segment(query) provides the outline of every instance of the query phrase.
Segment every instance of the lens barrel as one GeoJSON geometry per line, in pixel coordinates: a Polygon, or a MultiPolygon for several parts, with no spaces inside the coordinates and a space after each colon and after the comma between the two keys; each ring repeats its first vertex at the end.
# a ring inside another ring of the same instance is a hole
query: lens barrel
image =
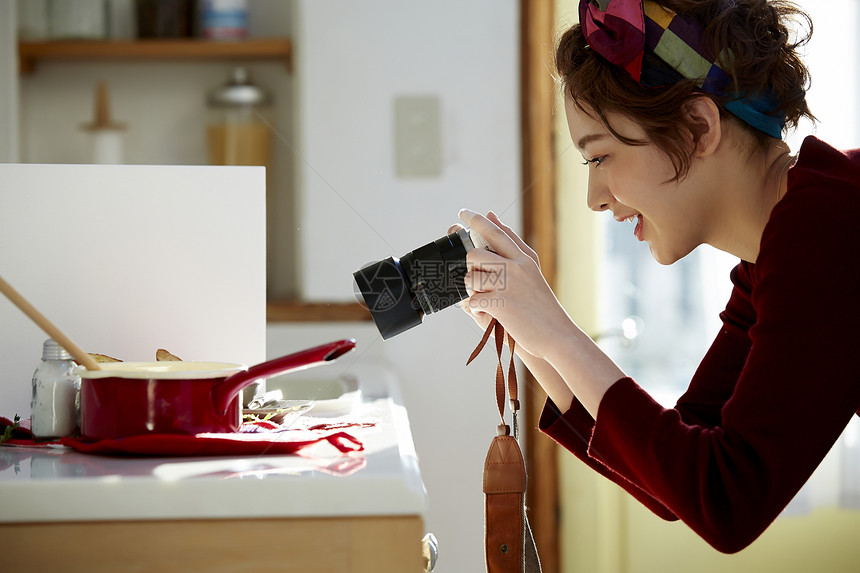
{"type": "Polygon", "coordinates": [[[468,297],[464,280],[466,272],[466,253],[475,247],[467,229],[460,230],[425,245],[399,258],[391,257],[368,265],[353,273],[356,289],[362,296],[383,339],[390,338],[421,323],[424,315],[440,311],[468,297]]]}

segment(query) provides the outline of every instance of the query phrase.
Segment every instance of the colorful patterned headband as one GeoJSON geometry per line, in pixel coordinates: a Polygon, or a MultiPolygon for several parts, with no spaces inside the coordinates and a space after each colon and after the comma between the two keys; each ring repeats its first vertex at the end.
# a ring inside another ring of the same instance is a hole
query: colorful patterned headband
{"type": "MultiPolygon", "coordinates": [[[[579,0],[580,21],[584,36],[592,49],[611,63],[624,69],[632,78],[645,87],[658,87],[673,84],[683,78],[696,80],[699,87],[703,92],[722,97],[729,95],[727,90],[732,84],[731,77],[717,65],[703,45],[703,28],[695,20],[681,16],[652,1],[634,0],[579,0]],[[672,69],[663,69],[648,65],[644,58],[646,48],[672,69]]],[[[748,124],[772,137],[780,139],[785,125],[785,116],[773,116],[777,104],[771,95],[750,96],[732,93],[724,108],[748,124]]]]}

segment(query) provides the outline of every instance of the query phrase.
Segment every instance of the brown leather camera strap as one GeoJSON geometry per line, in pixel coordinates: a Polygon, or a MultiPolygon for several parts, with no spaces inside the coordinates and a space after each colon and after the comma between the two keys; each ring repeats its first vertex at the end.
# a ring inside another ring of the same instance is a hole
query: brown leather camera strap
{"type": "Polygon", "coordinates": [[[541,569],[539,560],[525,511],[526,473],[524,460],[518,442],[517,412],[519,408],[518,391],[514,359],[515,341],[494,318],[487,328],[482,339],[469,358],[467,365],[473,361],[482,351],[490,336],[494,334],[498,359],[495,389],[501,422],[497,428],[497,436],[492,440],[485,462],[483,480],[483,489],[485,496],[485,559],[488,573],[539,573],[541,569]],[[513,436],[504,416],[505,375],[501,354],[506,340],[510,353],[507,382],[512,414],[513,436]]]}

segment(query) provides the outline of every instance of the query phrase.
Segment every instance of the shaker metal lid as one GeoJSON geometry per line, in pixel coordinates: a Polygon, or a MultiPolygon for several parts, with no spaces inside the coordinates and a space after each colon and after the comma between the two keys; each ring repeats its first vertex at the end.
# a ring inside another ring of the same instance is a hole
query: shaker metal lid
{"type": "Polygon", "coordinates": [[[43,346],[42,360],[71,360],[74,358],[65,349],[52,339],[50,338],[44,341],[43,346]]]}
{"type": "Polygon", "coordinates": [[[240,66],[233,69],[229,79],[226,83],[211,91],[206,99],[210,105],[220,107],[248,106],[263,105],[270,103],[270,95],[250,81],[250,76],[246,68],[240,66]]]}

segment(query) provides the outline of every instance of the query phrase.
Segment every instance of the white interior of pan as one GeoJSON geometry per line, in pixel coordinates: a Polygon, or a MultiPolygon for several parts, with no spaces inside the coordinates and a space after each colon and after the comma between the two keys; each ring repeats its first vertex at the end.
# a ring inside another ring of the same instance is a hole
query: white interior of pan
{"type": "Polygon", "coordinates": [[[96,379],[115,377],[138,379],[202,379],[227,376],[248,369],[244,365],[232,363],[185,361],[159,361],[157,362],[126,362],[104,363],[100,364],[101,370],[89,371],[82,367],[77,368],[75,372],[83,378],[96,379]]]}

